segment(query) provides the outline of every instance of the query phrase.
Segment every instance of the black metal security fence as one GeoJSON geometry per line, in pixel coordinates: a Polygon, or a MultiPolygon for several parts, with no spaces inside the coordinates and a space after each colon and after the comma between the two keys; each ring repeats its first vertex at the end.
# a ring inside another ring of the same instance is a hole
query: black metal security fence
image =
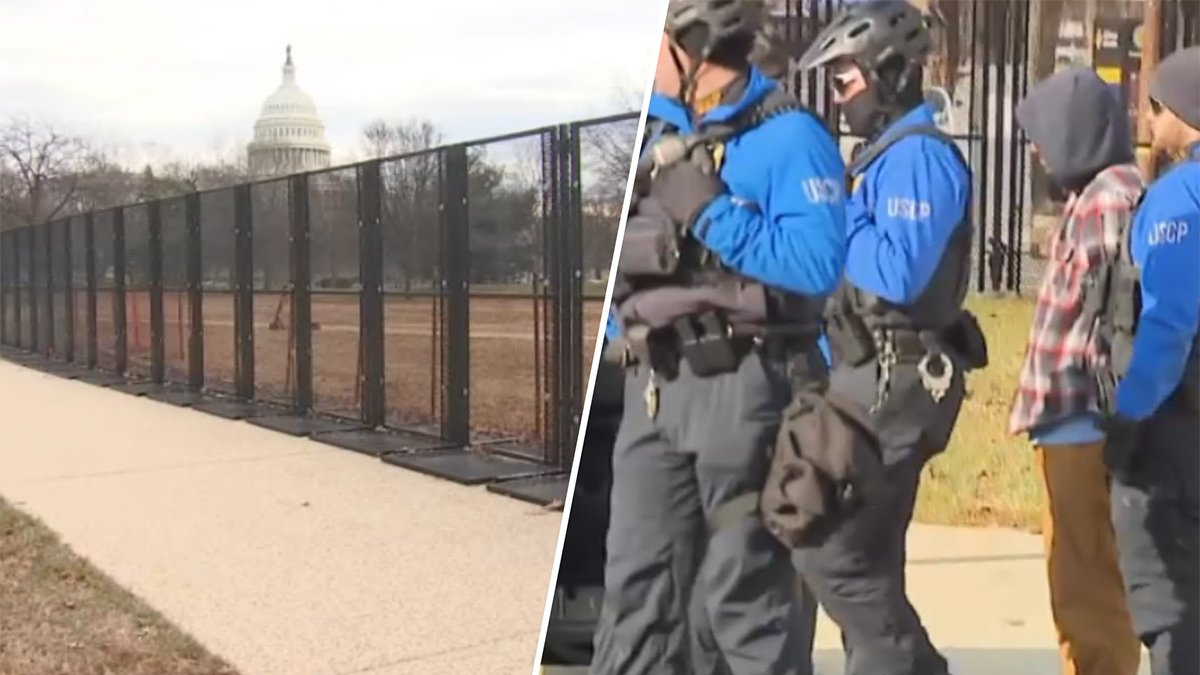
{"type": "MultiPolygon", "coordinates": [[[[1015,107],[1033,83],[1068,65],[1089,63],[1129,105],[1131,125],[1136,124],[1141,43],[1148,29],[1158,30],[1160,58],[1184,46],[1200,44],[1200,0],[1152,0],[1160,8],[1158,25],[1145,27],[1146,0],[909,0],[934,16],[934,46],[925,75],[926,97],[934,106],[940,128],[956,139],[973,172],[973,220],[976,226],[975,287],[980,291],[993,289],[1016,292],[1035,287],[1040,276],[1044,223],[1052,224],[1063,203],[1054,200],[1040,165],[1031,160],[1015,120],[1015,107]]],[[[824,72],[799,72],[794,63],[840,7],[858,0],[777,0],[771,3],[774,29],[790,62],[784,80],[840,137],[844,156],[859,141],[838,125],[831,87],[824,72]]]]}
{"type": "Polygon", "coordinates": [[[0,343],[36,354],[60,374],[330,442],[471,482],[540,474],[570,467],[636,133],[637,115],[628,114],[561,125],[346,166],[78,214],[45,225],[0,232],[0,343]]]}

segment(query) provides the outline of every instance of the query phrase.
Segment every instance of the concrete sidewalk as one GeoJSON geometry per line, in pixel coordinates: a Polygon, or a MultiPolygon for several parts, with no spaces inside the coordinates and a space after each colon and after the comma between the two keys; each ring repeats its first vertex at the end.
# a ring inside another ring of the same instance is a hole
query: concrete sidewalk
{"type": "Polygon", "coordinates": [[[561,515],[499,496],[384,465],[376,460],[285,435],[35,372],[0,360],[0,494],[57,531],[70,546],[247,675],[403,674],[472,673],[527,675],[534,656],[561,515]]]}
{"type": "MultiPolygon", "coordinates": [[[[934,642],[950,660],[954,675],[1059,675],[1060,671],[1040,537],[1010,530],[962,528],[914,525],[909,534],[908,592],[934,642]]],[[[843,661],[839,631],[822,613],[818,631],[815,661],[818,675],[841,675],[843,661]]],[[[1149,675],[1148,659],[1143,651],[1141,674],[1149,675]]]]}

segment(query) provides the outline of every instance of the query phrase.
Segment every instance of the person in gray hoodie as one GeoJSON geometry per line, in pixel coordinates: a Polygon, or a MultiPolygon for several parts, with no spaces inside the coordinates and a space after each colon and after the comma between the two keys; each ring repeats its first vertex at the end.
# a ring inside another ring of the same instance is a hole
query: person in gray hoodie
{"type": "Polygon", "coordinates": [[[1098,316],[1092,281],[1103,277],[1118,256],[1118,243],[1128,228],[1145,183],[1134,161],[1128,114],[1109,87],[1090,69],[1073,67],[1036,84],[1016,110],[1017,121],[1032,144],[1031,148],[1067,199],[1040,291],[1009,423],[1010,433],[1029,434],[1047,498],[1043,517],[1051,606],[1059,641],[1063,673],[1079,675],[1134,675],[1139,666],[1140,646],[1132,624],[1118,561],[1118,551],[1110,513],[1108,476],[1104,460],[1106,402],[1097,385],[1097,375],[1109,361],[1109,346],[1095,328],[1098,316]]]}

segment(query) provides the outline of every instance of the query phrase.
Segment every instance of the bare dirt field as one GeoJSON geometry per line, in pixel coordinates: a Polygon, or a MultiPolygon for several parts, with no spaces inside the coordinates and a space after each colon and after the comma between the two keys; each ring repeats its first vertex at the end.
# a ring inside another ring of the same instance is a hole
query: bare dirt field
{"type": "MultiPolygon", "coordinates": [[[[470,307],[470,420],[472,429],[482,434],[533,441],[542,435],[541,403],[545,397],[546,364],[552,362],[546,352],[544,315],[539,315],[535,330],[535,303],[532,298],[472,297],[470,307]]],[[[388,297],[385,303],[385,397],[389,423],[435,427],[441,416],[441,375],[437,316],[434,298],[388,297]]],[[[359,307],[357,295],[312,295],[312,319],[319,327],[312,333],[314,398],[317,410],[357,418],[356,384],[359,374],[359,307]]],[[[290,309],[286,300],[279,309],[280,294],[256,294],[254,306],[255,376],[258,397],[288,402],[293,388],[290,309]],[[270,330],[278,308],[283,329],[270,330]]],[[[234,316],[232,294],[206,292],[203,298],[205,385],[218,391],[232,391],[235,371],[234,316]]],[[[188,365],[189,306],[185,293],[164,292],[165,364],[168,378],[185,382],[188,365]]],[[[149,293],[142,291],[126,291],[126,324],[129,371],[136,375],[150,375],[149,293]]],[[[100,292],[97,299],[98,356],[101,367],[115,367],[115,339],[112,292],[100,292]]],[[[585,305],[583,370],[589,370],[603,302],[590,300],[585,305]]],[[[86,336],[84,293],[76,307],[76,335],[86,336]]]]}

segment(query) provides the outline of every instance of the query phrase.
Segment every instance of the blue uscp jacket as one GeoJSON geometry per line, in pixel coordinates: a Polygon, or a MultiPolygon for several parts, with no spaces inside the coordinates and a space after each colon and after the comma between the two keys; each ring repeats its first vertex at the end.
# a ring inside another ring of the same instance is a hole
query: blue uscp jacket
{"type": "Polygon", "coordinates": [[[1130,255],[1140,271],[1141,308],[1128,369],[1117,388],[1116,407],[1118,413],[1133,420],[1143,420],[1153,414],[1179,385],[1200,323],[1200,143],[1189,148],[1189,158],[1171,169],[1149,187],[1134,217],[1130,239],[1130,255]]]}
{"type": "MultiPolygon", "coordinates": [[[[853,178],[855,185],[847,206],[847,239],[846,276],[853,285],[898,305],[910,304],[920,296],[936,270],[952,234],[965,217],[971,188],[969,171],[945,142],[928,136],[914,135],[899,140],[853,178]]],[[[911,126],[935,124],[932,109],[926,104],[916,108],[895,121],[883,134],[911,126]]]]}
{"type": "MultiPolygon", "coordinates": [[[[845,241],[844,165],[833,139],[816,118],[800,111],[779,114],[727,142],[720,174],[730,193],[717,197],[700,212],[692,233],[730,269],[768,285],[789,292],[820,297],[830,294],[840,279],[844,259],[845,241]]],[[[699,119],[699,124],[725,121],[759,102],[779,85],[753,67],[743,95],[736,102],[717,106],[699,119]]],[[[647,118],[663,120],[686,135],[697,129],[685,107],[678,101],[656,93],[650,99],[647,118]]],[[[606,326],[606,336],[612,340],[621,334],[611,309],[606,326]]]]}
{"type": "MultiPolygon", "coordinates": [[[[925,289],[937,268],[952,234],[965,217],[971,188],[969,172],[946,142],[923,135],[912,135],[897,141],[852,177],[853,187],[847,206],[847,240],[846,277],[851,284],[896,304],[903,305],[915,301],[925,289]]],[[[912,126],[934,125],[933,109],[924,103],[896,120],[874,140],[912,126]]],[[[828,341],[823,335],[819,344],[826,361],[833,363],[828,341]]]]}

